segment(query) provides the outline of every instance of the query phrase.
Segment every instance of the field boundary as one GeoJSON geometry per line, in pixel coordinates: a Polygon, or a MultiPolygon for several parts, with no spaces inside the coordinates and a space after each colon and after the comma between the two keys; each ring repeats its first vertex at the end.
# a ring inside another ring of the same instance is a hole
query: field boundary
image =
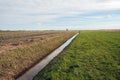
{"type": "Polygon", "coordinates": [[[33,79],[36,74],[37,76],[37,73],[41,71],[46,65],[47,67],[47,63],[48,65],[50,61],[64,50],[76,37],[79,33],[76,34],[69,39],[63,44],[52,52],[46,57],[33,67],[26,72],[15,80],[32,80],[33,79]]]}

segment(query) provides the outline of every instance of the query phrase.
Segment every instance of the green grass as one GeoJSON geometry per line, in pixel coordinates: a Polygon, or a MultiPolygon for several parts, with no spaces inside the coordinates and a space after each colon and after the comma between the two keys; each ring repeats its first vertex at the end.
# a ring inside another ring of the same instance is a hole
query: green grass
{"type": "MultiPolygon", "coordinates": [[[[71,31],[67,32],[66,31],[62,32],[60,31],[55,33],[59,35],[54,35],[51,39],[51,37],[41,41],[41,40],[38,41],[30,44],[21,46],[15,49],[8,51],[5,52],[0,54],[0,80],[14,80],[16,76],[17,76],[22,72],[29,68],[39,61],[44,57],[50,53],[52,51],[63,43],[69,38],[75,34],[76,32],[71,31]]],[[[26,34],[28,32],[24,32],[26,33],[24,34],[23,33],[21,34],[24,39],[23,35],[26,35],[26,36],[29,34],[26,34]]],[[[16,34],[21,32],[11,32],[11,34],[16,34]]],[[[17,35],[11,35],[15,37],[17,35]]],[[[4,32],[6,35],[7,37],[7,33],[4,32]]],[[[12,38],[15,39],[17,38],[12,38]]]]}
{"type": "Polygon", "coordinates": [[[120,80],[120,32],[114,32],[96,31],[82,31],[78,36],[67,48],[46,67],[36,76],[35,76],[34,80],[40,80],[38,79],[45,80],[120,80]]]}

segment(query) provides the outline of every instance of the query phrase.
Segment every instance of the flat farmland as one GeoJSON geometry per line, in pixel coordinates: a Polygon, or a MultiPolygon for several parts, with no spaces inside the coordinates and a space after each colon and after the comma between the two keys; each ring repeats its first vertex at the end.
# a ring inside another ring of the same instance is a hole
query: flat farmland
{"type": "Polygon", "coordinates": [[[62,44],[68,39],[73,36],[76,32],[77,31],[0,31],[0,80],[14,80],[21,74],[36,64],[42,59],[46,56],[52,51],[58,47],[62,44]]]}
{"type": "Polygon", "coordinates": [[[120,31],[81,31],[81,32],[71,44],[58,56],[53,60],[39,73],[34,78],[34,80],[120,80],[120,31]]]}

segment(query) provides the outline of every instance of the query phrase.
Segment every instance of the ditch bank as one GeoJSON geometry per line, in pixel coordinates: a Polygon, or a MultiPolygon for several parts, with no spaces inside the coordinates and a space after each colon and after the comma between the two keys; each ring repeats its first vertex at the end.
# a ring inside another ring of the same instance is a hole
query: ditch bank
{"type": "Polygon", "coordinates": [[[65,43],[56,49],[52,52],[46,57],[33,67],[26,72],[15,80],[32,80],[33,79],[36,74],[37,76],[37,73],[41,71],[46,65],[47,67],[47,65],[50,61],[64,50],[76,37],[79,33],[76,34],[65,42],[65,43]]]}

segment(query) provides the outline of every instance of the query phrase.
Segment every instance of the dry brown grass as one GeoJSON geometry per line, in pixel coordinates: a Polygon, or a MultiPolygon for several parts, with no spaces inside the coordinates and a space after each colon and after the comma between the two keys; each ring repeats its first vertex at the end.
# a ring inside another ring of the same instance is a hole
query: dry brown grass
{"type": "Polygon", "coordinates": [[[48,37],[45,38],[47,39],[44,39],[45,37],[41,40],[36,41],[32,41],[32,43],[24,45],[20,45],[22,46],[16,48],[16,49],[6,51],[6,52],[0,54],[0,80],[14,80],[15,78],[16,77],[21,73],[29,68],[35,64],[39,61],[44,57],[47,55],[53,50],[59,46],[63,43],[74,34],[76,33],[74,32],[64,31],[60,32],[60,30],[58,33],[58,31],[54,34],[58,34],[56,35],[51,35],[48,37]]]}
{"type": "Polygon", "coordinates": [[[34,42],[40,41],[41,39],[41,41],[47,39],[47,38],[51,38],[60,34],[61,34],[62,31],[18,31],[14,32],[16,31],[12,32],[14,31],[7,31],[9,32],[2,31],[4,32],[0,32],[0,53],[2,53],[9,50],[12,50],[19,47],[23,45],[30,44],[34,42]]]}

